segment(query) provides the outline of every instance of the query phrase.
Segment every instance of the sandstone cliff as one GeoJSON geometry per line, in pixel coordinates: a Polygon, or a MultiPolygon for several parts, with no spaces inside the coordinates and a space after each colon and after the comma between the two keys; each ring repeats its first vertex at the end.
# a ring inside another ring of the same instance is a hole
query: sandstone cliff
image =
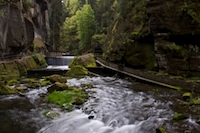
{"type": "Polygon", "coordinates": [[[34,38],[41,38],[44,42],[47,41],[47,33],[48,25],[46,22],[46,18],[48,18],[47,7],[47,2],[44,0],[15,0],[7,1],[1,0],[0,9],[0,45],[1,57],[4,57],[5,55],[18,54],[23,51],[24,52],[32,46],[34,38]]]}

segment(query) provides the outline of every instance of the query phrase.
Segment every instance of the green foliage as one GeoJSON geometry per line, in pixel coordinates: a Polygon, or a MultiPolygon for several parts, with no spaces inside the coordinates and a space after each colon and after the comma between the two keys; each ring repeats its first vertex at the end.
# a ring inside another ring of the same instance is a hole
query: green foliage
{"type": "Polygon", "coordinates": [[[79,47],[80,51],[85,51],[91,48],[91,39],[95,32],[95,26],[96,24],[95,19],[94,12],[90,5],[89,4],[85,4],[81,9],[82,10],[77,11],[76,16],[77,14],[77,24],[78,36],[80,40],[79,47]]]}
{"type": "Polygon", "coordinates": [[[74,89],[72,90],[56,91],[55,91],[52,93],[48,95],[47,101],[54,104],[61,105],[59,106],[66,108],[64,109],[72,110],[74,105],[80,105],[84,103],[88,97],[87,93],[84,91],[80,89],[74,89]]]}
{"type": "Polygon", "coordinates": [[[195,23],[195,22],[199,24],[200,24],[200,11],[199,10],[200,6],[199,2],[197,3],[189,1],[185,1],[181,7],[181,12],[183,12],[183,14],[187,14],[188,15],[192,18],[192,22],[195,23]]]}
{"type": "Polygon", "coordinates": [[[59,51],[71,51],[69,52],[76,51],[72,53],[76,53],[78,48],[78,41],[77,26],[77,21],[76,23],[77,19],[75,14],[74,16],[70,17],[67,17],[61,28],[60,37],[60,41],[61,45],[60,46],[59,51]]]}
{"type": "Polygon", "coordinates": [[[76,12],[80,9],[81,5],[81,2],[78,0],[67,0],[65,3],[65,9],[67,13],[71,16],[76,14],[76,12]]]}

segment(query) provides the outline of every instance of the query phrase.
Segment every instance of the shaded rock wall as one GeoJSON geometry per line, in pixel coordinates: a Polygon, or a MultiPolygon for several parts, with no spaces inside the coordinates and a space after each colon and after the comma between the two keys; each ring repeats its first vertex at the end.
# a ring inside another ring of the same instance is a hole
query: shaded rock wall
{"type": "MultiPolygon", "coordinates": [[[[107,35],[105,43],[103,47],[104,57],[109,60],[120,63],[137,68],[141,68],[162,70],[167,72],[171,74],[187,76],[195,76],[200,74],[200,53],[199,49],[200,43],[200,4],[198,0],[192,0],[188,1],[182,0],[167,0],[169,1],[161,0],[116,0],[110,5],[110,9],[114,10],[115,14],[111,17],[107,17],[107,21],[111,21],[111,24],[107,28],[107,35]]],[[[107,12],[105,11],[102,16],[104,16],[107,12]]]]}
{"type": "Polygon", "coordinates": [[[38,1],[32,0],[28,1],[26,0],[22,2],[24,3],[20,3],[20,0],[12,0],[8,2],[4,2],[4,4],[0,4],[0,44],[1,58],[5,55],[10,55],[14,54],[14,55],[18,54],[23,51],[26,52],[26,50],[30,48],[32,46],[34,38],[40,38],[45,42],[47,39],[47,32],[46,16],[47,4],[44,0],[38,1]]]}
{"type": "Polygon", "coordinates": [[[8,80],[12,79],[16,79],[20,77],[20,76],[24,76],[27,72],[27,70],[32,69],[41,68],[46,67],[46,62],[43,56],[44,55],[36,54],[35,55],[27,57],[21,58],[23,59],[18,59],[11,61],[5,61],[0,63],[0,70],[1,68],[0,77],[0,81],[8,80]]]}

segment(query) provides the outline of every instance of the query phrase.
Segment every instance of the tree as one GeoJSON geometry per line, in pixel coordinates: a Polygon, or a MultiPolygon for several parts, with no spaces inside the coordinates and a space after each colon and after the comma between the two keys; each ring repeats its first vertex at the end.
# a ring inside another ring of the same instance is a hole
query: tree
{"type": "Polygon", "coordinates": [[[51,46],[51,51],[58,51],[58,50],[60,43],[59,38],[60,40],[60,26],[62,22],[62,13],[63,11],[62,4],[61,0],[51,0],[50,3],[50,9],[49,7],[50,11],[49,17],[50,23],[50,27],[51,31],[50,42],[49,42],[51,46]]]}
{"type": "Polygon", "coordinates": [[[94,12],[90,5],[91,4],[86,3],[81,9],[82,10],[77,11],[76,15],[77,17],[77,24],[78,36],[80,40],[79,46],[79,50],[82,52],[83,52],[90,49],[91,47],[91,39],[95,32],[95,25],[96,25],[94,12]]]}

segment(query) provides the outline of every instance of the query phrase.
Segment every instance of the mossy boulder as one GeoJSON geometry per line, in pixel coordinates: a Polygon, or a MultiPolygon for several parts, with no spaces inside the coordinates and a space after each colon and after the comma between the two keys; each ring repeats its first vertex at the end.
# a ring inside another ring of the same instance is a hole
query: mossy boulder
{"type": "Polygon", "coordinates": [[[38,38],[35,38],[33,44],[34,42],[34,51],[37,52],[45,52],[47,49],[45,44],[42,39],[38,38]]]}
{"type": "Polygon", "coordinates": [[[40,81],[38,79],[32,78],[24,78],[26,79],[22,79],[20,82],[28,85],[27,86],[27,87],[32,88],[37,88],[41,86],[40,81]]]}
{"type": "Polygon", "coordinates": [[[67,71],[66,75],[69,76],[83,76],[88,75],[88,70],[84,67],[79,65],[75,65],[77,66],[73,66],[70,70],[67,71]]]}
{"type": "Polygon", "coordinates": [[[160,127],[156,129],[156,133],[168,133],[164,128],[160,127]]]}
{"type": "Polygon", "coordinates": [[[183,120],[189,118],[183,114],[179,113],[176,113],[175,115],[174,113],[173,120],[183,120]]]}
{"type": "Polygon", "coordinates": [[[96,60],[94,58],[94,54],[93,54],[89,53],[91,54],[81,55],[83,56],[78,56],[72,59],[72,61],[70,63],[69,67],[72,68],[73,68],[73,67],[78,65],[83,66],[87,68],[88,67],[96,67],[96,60]]]}
{"type": "Polygon", "coordinates": [[[15,62],[18,68],[18,69],[20,76],[22,76],[26,74],[27,72],[27,70],[25,66],[22,61],[23,60],[16,60],[15,62]]]}
{"type": "Polygon", "coordinates": [[[35,54],[34,53],[33,58],[38,66],[41,67],[46,67],[47,65],[46,61],[44,57],[44,55],[40,54],[35,54]]]}
{"type": "Polygon", "coordinates": [[[52,83],[58,82],[65,83],[67,82],[67,78],[63,76],[57,74],[53,74],[55,75],[47,76],[46,75],[45,80],[48,80],[52,83]]]}
{"type": "Polygon", "coordinates": [[[55,91],[61,91],[69,89],[68,85],[64,84],[66,83],[55,82],[53,85],[48,88],[47,89],[49,93],[51,93],[55,91]]]}
{"type": "Polygon", "coordinates": [[[0,84],[0,95],[12,94],[16,93],[16,90],[15,89],[11,89],[9,86],[3,85],[0,84]]]}
{"type": "Polygon", "coordinates": [[[11,62],[4,63],[5,68],[7,72],[7,79],[13,79],[21,77],[20,76],[20,74],[16,63],[11,61],[11,62]]]}
{"type": "Polygon", "coordinates": [[[184,101],[188,101],[192,98],[192,94],[189,92],[187,92],[183,94],[182,97],[184,101]]]}
{"type": "Polygon", "coordinates": [[[72,110],[73,109],[75,105],[80,105],[84,103],[87,99],[88,98],[88,94],[82,89],[77,88],[73,88],[70,90],[58,91],[54,91],[54,92],[49,94],[47,99],[48,101],[48,102],[59,105],[64,108],[70,110],[72,110]]]}
{"type": "Polygon", "coordinates": [[[20,84],[20,82],[16,79],[11,79],[13,80],[9,80],[7,83],[8,86],[11,86],[20,84]]]}
{"type": "Polygon", "coordinates": [[[29,89],[27,88],[29,87],[23,86],[16,86],[14,89],[18,92],[23,92],[29,89]]]}
{"type": "Polygon", "coordinates": [[[49,80],[43,80],[42,82],[41,80],[41,85],[42,87],[52,84],[49,80]]]}
{"type": "Polygon", "coordinates": [[[60,115],[58,112],[54,111],[44,111],[43,114],[47,117],[53,119],[55,119],[59,117],[60,115]]]}

